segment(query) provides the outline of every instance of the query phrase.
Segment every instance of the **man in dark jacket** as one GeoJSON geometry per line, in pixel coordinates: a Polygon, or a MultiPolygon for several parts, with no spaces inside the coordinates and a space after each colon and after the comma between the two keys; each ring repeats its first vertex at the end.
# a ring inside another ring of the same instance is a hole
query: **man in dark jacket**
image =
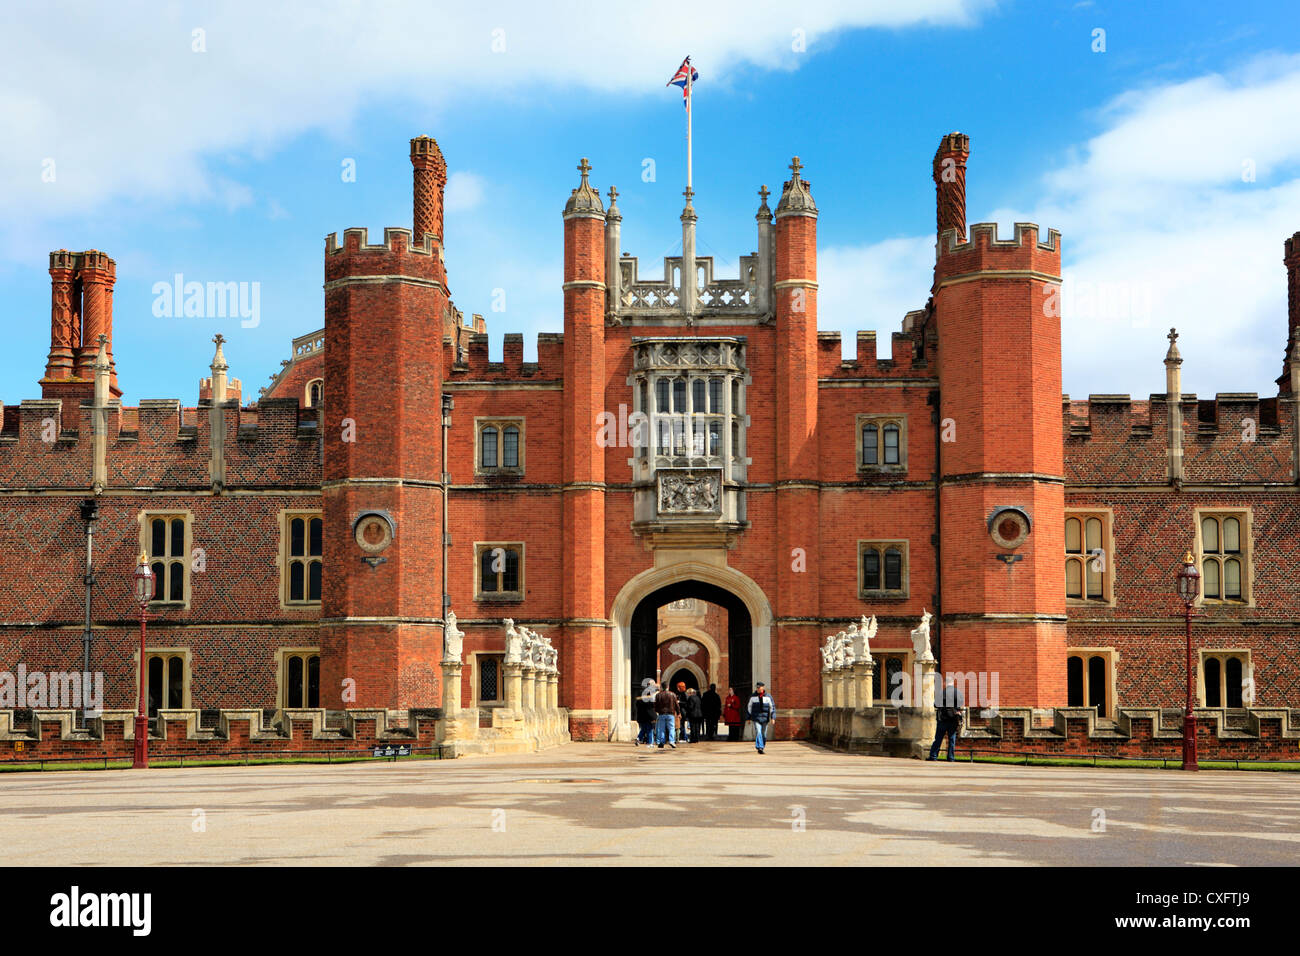
{"type": "Polygon", "coordinates": [[[676,749],[676,721],[680,713],[680,708],[677,695],[665,687],[658,692],[654,699],[654,707],[656,715],[656,740],[658,749],[663,749],[666,743],[671,749],[676,749]]]}
{"type": "Polygon", "coordinates": [[[659,689],[653,678],[645,678],[643,682],[642,692],[635,702],[635,715],[639,728],[638,735],[634,742],[635,747],[644,743],[652,746],[655,742],[655,729],[656,715],[654,705],[655,695],[659,689]]]}
{"type": "Polygon", "coordinates": [[[718,722],[722,712],[722,701],[716,690],[716,684],[710,684],[708,691],[702,695],[702,706],[705,725],[705,739],[711,741],[716,740],[718,722]]]}
{"type": "Polygon", "coordinates": [[[702,702],[695,688],[689,688],[683,703],[683,724],[689,724],[689,735],[688,742],[693,743],[698,742],[703,738],[704,724],[702,702]]]}
{"type": "Polygon", "coordinates": [[[960,689],[951,677],[936,696],[936,735],[927,760],[932,761],[937,760],[942,740],[947,737],[948,761],[955,761],[955,740],[961,726],[964,712],[964,700],[960,689]]]}

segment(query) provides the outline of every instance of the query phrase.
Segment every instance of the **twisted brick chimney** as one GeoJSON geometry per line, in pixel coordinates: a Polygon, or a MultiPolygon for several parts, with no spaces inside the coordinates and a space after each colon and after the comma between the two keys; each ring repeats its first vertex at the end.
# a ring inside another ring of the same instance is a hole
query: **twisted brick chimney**
{"type": "Polygon", "coordinates": [[[59,250],[50,253],[51,299],[51,345],[44,376],[40,381],[43,399],[57,398],[77,402],[94,398],[95,366],[100,347],[99,338],[102,334],[106,339],[105,349],[109,368],[109,394],[115,398],[121,396],[112,355],[113,289],[116,277],[116,263],[107,254],[97,250],[78,252],[59,250]]]}
{"type": "Polygon", "coordinates": [[[426,233],[432,233],[441,246],[443,239],[443,219],[444,191],[447,180],[447,169],[445,160],[437,143],[432,137],[422,136],[410,140],[410,157],[414,170],[413,215],[413,244],[420,245],[426,233]]]}
{"type": "Polygon", "coordinates": [[[1297,340],[1300,336],[1300,231],[1284,241],[1284,263],[1287,269],[1288,307],[1288,336],[1282,374],[1278,380],[1280,394],[1290,394],[1292,390],[1291,383],[1291,366],[1297,340]]]}
{"type": "Polygon", "coordinates": [[[949,229],[955,229],[960,240],[966,237],[966,166],[970,151],[970,136],[953,131],[942,138],[933,161],[933,176],[936,187],[937,236],[949,229]]]}

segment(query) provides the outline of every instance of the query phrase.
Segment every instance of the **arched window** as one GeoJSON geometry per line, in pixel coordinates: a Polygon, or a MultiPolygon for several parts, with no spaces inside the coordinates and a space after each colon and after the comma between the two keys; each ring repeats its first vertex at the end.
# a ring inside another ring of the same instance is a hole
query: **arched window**
{"type": "Polygon", "coordinates": [[[306,406],[314,408],[320,406],[323,396],[323,379],[315,379],[308,382],[306,388],[306,406]]]}
{"type": "Polygon", "coordinates": [[[186,700],[187,664],[182,655],[173,651],[150,650],[146,652],[147,716],[154,717],[160,709],[184,709],[186,700]]]}
{"type": "Polygon", "coordinates": [[[1084,698],[1083,661],[1081,656],[1071,655],[1067,660],[1067,706],[1074,707],[1082,707],[1084,698]]]}
{"type": "Polygon", "coordinates": [[[1201,660],[1201,673],[1204,706],[1236,708],[1254,705],[1253,683],[1248,662],[1248,651],[1215,651],[1203,652],[1201,660]]]}
{"type": "Polygon", "coordinates": [[[507,473],[522,474],[524,463],[524,419],[477,420],[478,462],[477,469],[478,473],[495,474],[507,473]]]}
{"type": "Polygon", "coordinates": [[[150,566],[154,576],[153,602],[183,604],[187,598],[186,592],[189,558],[187,551],[187,516],[162,514],[145,517],[145,543],[150,566]]]}
{"type": "Polygon", "coordinates": [[[1114,661],[1114,650],[1104,649],[1068,649],[1067,654],[1067,707],[1096,707],[1097,717],[1107,717],[1110,707],[1114,661]]]}
{"type": "Polygon", "coordinates": [[[874,424],[868,424],[862,428],[862,464],[867,465],[875,465],[879,463],[879,443],[878,426],[874,424]]]}
{"type": "Polygon", "coordinates": [[[1222,666],[1219,657],[1205,657],[1203,669],[1204,673],[1205,707],[1223,707],[1222,666]]]}
{"type": "Polygon", "coordinates": [[[1076,600],[1107,601],[1107,577],[1109,573],[1109,558],[1105,530],[1109,514],[1080,514],[1067,515],[1065,523],[1065,573],[1067,598],[1076,600]]]}
{"type": "Polygon", "coordinates": [[[861,581],[860,596],[864,598],[875,597],[905,597],[907,593],[907,547],[905,542],[859,542],[860,556],[861,581]]]}
{"type": "Polygon", "coordinates": [[[901,416],[864,415],[857,415],[857,457],[859,469],[868,472],[890,474],[903,474],[907,471],[906,450],[906,419],[901,416]]]}
{"type": "Polygon", "coordinates": [[[897,424],[886,424],[883,430],[884,447],[883,464],[899,464],[899,439],[900,431],[897,424]]]}
{"type": "Polygon", "coordinates": [[[1249,601],[1247,575],[1248,559],[1244,515],[1213,513],[1202,516],[1199,524],[1203,599],[1212,601],[1243,602],[1249,601]]]}
{"type": "Polygon", "coordinates": [[[285,674],[284,698],[286,708],[319,708],[319,654],[312,651],[286,653],[284,660],[285,674]]]}
{"type": "Polygon", "coordinates": [[[1107,662],[1103,657],[1095,655],[1089,658],[1088,667],[1088,682],[1089,688],[1088,705],[1097,708],[1097,716],[1106,717],[1107,673],[1108,669],[1107,662]]]}
{"type": "Polygon", "coordinates": [[[323,557],[323,519],[318,511],[286,515],[286,532],[285,549],[282,559],[286,571],[285,600],[287,604],[318,604],[321,599],[321,572],[323,557]]]}

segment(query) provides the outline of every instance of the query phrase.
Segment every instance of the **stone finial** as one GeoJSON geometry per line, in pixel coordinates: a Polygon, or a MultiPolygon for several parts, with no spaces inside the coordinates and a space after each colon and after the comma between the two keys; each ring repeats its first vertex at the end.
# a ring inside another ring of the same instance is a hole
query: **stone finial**
{"type": "Polygon", "coordinates": [[[784,184],[782,196],[776,211],[776,217],[780,218],[787,215],[817,216],[817,208],[811,194],[809,182],[801,178],[800,173],[803,166],[798,157],[794,156],[790,165],[793,177],[784,184]]]}
{"type": "Polygon", "coordinates": [[[223,344],[226,340],[224,336],[218,333],[212,339],[216,346],[214,357],[211,364],[211,370],[215,373],[219,370],[226,371],[229,367],[224,355],[223,348],[223,344]]]}
{"type": "Polygon", "coordinates": [[[770,192],[764,183],[758,191],[761,199],[761,203],[756,215],[756,220],[761,223],[770,223],[772,219],[772,212],[768,205],[767,200],[770,192]]]}
{"type": "Polygon", "coordinates": [[[609,206],[606,215],[607,220],[621,220],[621,213],[616,204],[616,200],[618,193],[617,189],[611,185],[607,194],[609,198],[609,206]]]}
{"type": "Polygon", "coordinates": [[[102,373],[107,374],[111,368],[107,354],[107,347],[108,335],[100,333],[97,337],[98,349],[93,367],[96,373],[102,373]]]}
{"type": "Polygon", "coordinates": [[[685,199],[685,204],[680,218],[684,222],[695,222],[698,218],[695,210],[693,206],[693,201],[694,191],[691,187],[687,187],[683,192],[685,199]]]}
{"type": "Polygon", "coordinates": [[[588,175],[592,167],[587,158],[583,157],[577,168],[580,172],[581,178],[579,186],[572,191],[571,195],[564,208],[564,216],[604,216],[604,209],[598,192],[591,186],[588,175]]]}
{"type": "Polygon", "coordinates": [[[1168,366],[1181,365],[1182,359],[1176,344],[1178,334],[1175,328],[1171,328],[1167,337],[1170,343],[1164,362],[1168,366]]]}

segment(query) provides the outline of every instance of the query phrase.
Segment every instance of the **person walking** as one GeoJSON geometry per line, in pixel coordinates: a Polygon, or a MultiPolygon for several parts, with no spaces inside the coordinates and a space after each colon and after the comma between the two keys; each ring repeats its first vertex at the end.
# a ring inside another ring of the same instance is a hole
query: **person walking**
{"type": "Polygon", "coordinates": [[[741,710],[741,702],[733,687],[729,687],[727,696],[723,703],[722,716],[727,725],[729,741],[738,741],[742,739],[743,718],[741,710]]]}
{"type": "Polygon", "coordinates": [[[688,730],[684,716],[681,710],[681,705],[685,700],[686,696],[686,686],[684,682],[679,680],[674,689],[678,702],[678,709],[675,722],[676,732],[676,739],[685,741],[688,733],[688,730]]]}
{"type": "Polygon", "coordinates": [[[666,745],[676,750],[676,722],[680,713],[680,709],[677,695],[666,687],[657,692],[654,699],[654,707],[656,715],[656,741],[658,749],[662,749],[666,745]]]}
{"type": "Polygon", "coordinates": [[[702,695],[702,704],[705,729],[705,739],[711,741],[716,739],[718,722],[722,712],[722,700],[716,691],[716,684],[710,684],[707,692],[702,695]]]}
{"type": "Polygon", "coordinates": [[[955,741],[962,724],[964,709],[964,698],[951,676],[936,698],[936,734],[927,761],[937,760],[942,741],[946,736],[948,754],[947,759],[951,762],[955,760],[955,741]]]}
{"type": "Polygon", "coordinates": [[[690,743],[700,742],[703,737],[704,723],[702,701],[695,688],[689,688],[684,703],[683,714],[684,722],[689,723],[690,734],[689,739],[690,743]]]}
{"type": "Polygon", "coordinates": [[[654,699],[659,687],[653,678],[645,678],[642,684],[642,692],[635,702],[635,715],[639,728],[638,734],[633,746],[639,746],[644,743],[652,746],[655,742],[655,730],[656,714],[654,706],[654,699]]]}
{"type": "Polygon", "coordinates": [[[775,712],[773,697],[767,694],[764,682],[759,681],[756,687],[754,695],[750,699],[747,710],[750,720],[754,722],[756,735],[755,742],[757,752],[763,754],[765,750],[767,730],[775,712]]]}

